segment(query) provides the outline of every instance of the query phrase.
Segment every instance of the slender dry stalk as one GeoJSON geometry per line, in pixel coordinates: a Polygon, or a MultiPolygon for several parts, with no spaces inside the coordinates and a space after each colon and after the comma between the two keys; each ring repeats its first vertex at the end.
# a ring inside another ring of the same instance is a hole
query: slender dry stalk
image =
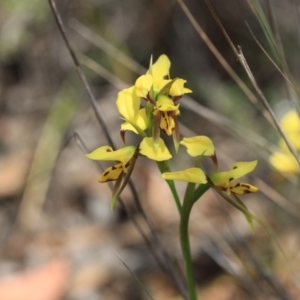
{"type": "MultiPolygon", "coordinates": [[[[277,21],[275,17],[272,5],[270,1],[266,0],[267,8],[272,31],[275,39],[276,45],[275,45],[278,50],[277,50],[279,57],[282,69],[286,77],[288,77],[290,82],[292,81],[290,73],[287,64],[286,57],[281,37],[279,30],[277,21]]],[[[287,81],[285,81],[285,87],[287,95],[287,98],[291,105],[297,112],[300,117],[300,113],[299,108],[295,101],[293,101],[293,98],[287,81]]],[[[299,94],[297,89],[295,89],[293,83],[291,86],[293,87],[297,94],[298,100],[300,99],[299,94]]]]}
{"type": "Polygon", "coordinates": [[[270,115],[276,127],[276,128],[285,142],[288,148],[291,152],[299,165],[300,167],[300,160],[297,153],[295,149],[286,135],[282,129],[272,109],[260,88],[259,87],[247,62],[240,47],[238,47],[239,51],[238,50],[239,55],[239,59],[247,74],[249,78],[264,106],[270,115]]]}
{"type": "Polygon", "coordinates": [[[97,34],[95,34],[92,30],[85,26],[76,19],[72,19],[68,24],[70,28],[76,32],[79,35],[92,44],[98,47],[106,53],[136,73],[139,74],[145,73],[147,70],[142,66],[130,57],[121,51],[116,47],[97,34]]]}
{"type": "MultiPolygon", "coordinates": [[[[225,29],[221,23],[210,3],[208,0],[206,0],[210,9],[213,13],[214,18],[217,20],[217,23],[236,56],[238,60],[241,64],[246,72],[248,77],[266,110],[263,113],[267,120],[269,120],[276,128],[284,140],[287,146],[295,158],[300,167],[300,161],[297,153],[287,137],[283,131],[274,113],[264,95],[260,89],[242,52],[241,48],[236,49],[225,29]]],[[[182,9],[199,35],[219,61],[224,68],[237,83],[241,87],[238,82],[242,80],[238,76],[238,81],[237,82],[237,76],[220,53],[212,43],[199,24],[193,16],[190,11],[182,0],[178,0],[179,3],[182,9]]],[[[255,101],[252,103],[257,104],[257,99],[254,95],[255,101]]],[[[248,87],[244,90],[248,91],[248,87]]],[[[243,87],[246,86],[243,82],[243,87]]]]}
{"type": "MultiPolygon", "coordinates": [[[[257,44],[262,51],[266,56],[268,59],[274,66],[287,82],[289,84],[290,84],[297,94],[299,96],[300,96],[300,92],[299,90],[296,86],[291,80],[290,77],[285,74],[271,57],[259,41],[254,34],[247,21],[246,24],[246,25],[250,33],[257,44]]],[[[295,106],[294,104],[293,106],[295,106]]]]}

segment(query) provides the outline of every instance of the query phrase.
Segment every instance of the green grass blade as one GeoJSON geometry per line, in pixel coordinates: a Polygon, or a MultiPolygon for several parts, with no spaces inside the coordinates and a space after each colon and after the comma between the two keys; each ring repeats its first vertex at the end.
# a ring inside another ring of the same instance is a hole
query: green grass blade
{"type": "Polygon", "coordinates": [[[149,299],[154,300],[154,299],[151,295],[150,293],[144,285],[133,272],[129,267],[121,258],[118,254],[115,253],[116,255],[119,259],[129,272],[131,275],[141,288],[148,297],[149,299]]]}

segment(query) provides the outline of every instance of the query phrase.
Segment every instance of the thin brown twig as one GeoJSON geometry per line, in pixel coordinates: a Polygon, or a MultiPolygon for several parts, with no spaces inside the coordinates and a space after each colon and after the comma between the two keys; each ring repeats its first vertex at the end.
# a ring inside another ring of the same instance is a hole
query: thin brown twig
{"type": "Polygon", "coordinates": [[[300,161],[298,155],[296,151],[283,131],[273,111],[263,93],[259,87],[247,62],[243,54],[242,50],[240,46],[238,46],[239,58],[239,60],[244,68],[250,80],[258,95],[266,109],[269,113],[274,123],[276,128],[279,132],[281,136],[284,140],[287,146],[295,158],[300,167],[300,161]]]}
{"type": "MultiPolygon", "coordinates": [[[[222,55],[214,45],[194,17],[188,8],[182,0],[177,0],[183,11],[184,12],[194,28],[207,46],[222,66],[231,77],[241,89],[250,101],[251,103],[256,105],[258,103],[258,99],[231,67],[222,55]]],[[[272,124],[272,120],[271,120],[269,115],[263,112],[264,117],[272,124]]],[[[237,52],[234,46],[233,47],[235,53],[237,52]]],[[[229,40],[231,45],[233,43],[229,40]]]]}
{"type": "MultiPolygon", "coordinates": [[[[246,21],[246,25],[250,33],[257,44],[269,60],[283,77],[285,79],[286,87],[289,83],[296,93],[298,97],[299,100],[300,98],[300,91],[292,81],[292,80],[288,72],[285,72],[280,69],[280,68],[267,52],[262,45],[258,40],[251,29],[248,23],[246,21]]],[[[287,88],[289,96],[288,99],[291,104],[292,108],[293,106],[300,117],[300,112],[298,107],[294,100],[293,102],[292,100],[292,96],[290,94],[288,87],[285,88],[287,88]]]]}
{"type": "MultiPolygon", "coordinates": [[[[282,69],[286,77],[288,77],[290,82],[292,81],[291,78],[286,59],[286,57],[281,37],[278,26],[270,0],[266,0],[267,8],[271,26],[271,29],[273,33],[275,39],[276,45],[274,45],[277,49],[278,54],[282,69]]],[[[287,81],[285,81],[285,86],[286,92],[288,97],[287,98],[290,103],[294,108],[300,117],[300,113],[299,108],[296,103],[293,99],[291,93],[291,92],[287,83],[287,81]]],[[[293,87],[296,92],[298,99],[300,99],[299,94],[297,88],[296,90],[293,84],[291,86],[293,87]]]]}
{"type": "Polygon", "coordinates": [[[95,97],[88,82],[86,77],[81,68],[80,63],[74,50],[67,36],[63,22],[57,9],[56,4],[54,0],[48,0],[54,17],[58,26],[60,32],[69,52],[75,65],[78,74],[88,95],[93,109],[97,119],[103,130],[106,138],[113,148],[114,143],[110,135],[101,111],[101,109],[98,105],[95,97]]]}
{"type": "Polygon", "coordinates": [[[82,64],[83,65],[94,71],[96,73],[100,75],[101,75],[101,77],[105,79],[115,87],[119,90],[126,88],[127,86],[125,83],[116,76],[110,72],[102,66],[87,56],[82,54],[80,54],[79,57],[82,64]]]}
{"type": "MultiPolygon", "coordinates": [[[[278,131],[285,142],[287,146],[293,155],[300,166],[300,161],[298,155],[296,151],[283,131],[273,111],[261,90],[258,85],[248,64],[243,54],[240,45],[237,50],[219,19],[209,0],[205,0],[210,10],[220,29],[237,57],[238,60],[245,70],[248,77],[265,108],[265,110],[268,114],[268,118],[272,123],[278,131]]],[[[185,5],[185,9],[189,14],[189,18],[192,18],[194,22],[200,27],[198,23],[194,18],[186,6],[185,5]]],[[[182,0],[177,1],[182,2],[182,0]]]]}
{"type": "Polygon", "coordinates": [[[85,26],[76,19],[72,19],[68,24],[70,28],[76,32],[79,35],[92,44],[98,47],[106,53],[123,64],[123,65],[127,67],[133,71],[138,74],[145,73],[147,70],[137,62],[130,57],[124,53],[118,48],[113,45],[97,34],[95,34],[92,30],[85,26]]]}
{"type": "Polygon", "coordinates": [[[293,88],[297,93],[298,94],[300,94],[299,90],[298,89],[293,83],[290,79],[280,68],[267,52],[265,49],[254,34],[251,28],[248,23],[249,22],[245,22],[246,25],[252,37],[262,51],[274,66],[278,71],[284,78],[293,88]]]}

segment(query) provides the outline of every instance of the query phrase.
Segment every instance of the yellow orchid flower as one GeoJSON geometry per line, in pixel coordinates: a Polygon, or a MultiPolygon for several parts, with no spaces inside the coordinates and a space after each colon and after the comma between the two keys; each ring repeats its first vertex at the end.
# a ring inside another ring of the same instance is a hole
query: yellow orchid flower
{"type": "Polygon", "coordinates": [[[153,65],[150,62],[150,67],[147,73],[141,76],[136,80],[135,87],[136,95],[142,98],[152,106],[153,118],[152,135],[156,144],[160,134],[160,130],[163,130],[169,136],[173,135],[173,138],[176,151],[178,150],[179,142],[179,130],[177,117],[180,113],[178,104],[176,104],[184,94],[192,92],[190,89],[184,87],[186,80],[180,78],[176,79],[170,79],[169,70],[171,65],[170,61],[166,55],[161,55],[153,65]]]}
{"type": "Polygon", "coordinates": [[[171,64],[169,58],[165,55],[161,55],[156,62],[152,66],[150,62],[150,67],[146,74],[141,76],[136,80],[135,85],[135,89],[136,95],[145,99],[151,102],[151,99],[154,103],[156,101],[157,97],[166,85],[173,81],[174,81],[170,87],[168,91],[168,95],[173,98],[176,97],[180,97],[185,94],[193,92],[189,89],[184,87],[186,80],[179,78],[172,80],[170,78],[169,72],[171,64]]]}
{"type": "Polygon", "coordinates": [[[136,129],[130,123],[134,124],[142,130],[145,130],[147,127],[147,119],[145,109],[140,109],[140,101],[141,103],[140,97],[136,95],[134,86],[123,90],[118,93],[116,104],[119,112],[123,117],[127,121],[121,125],[121,130],[124,131],[129,130],[138,133],[136,129]]]}
{"type": "Polygon", "coordinates": [[[152,136],[156,148],[158,147],[160,134],[161,129],[169,136],[173,135],[173,139],[176,151],[178,150],[180,133],[177,118],[180,113],[178,104],[177,103],[184,94],[192,92],[190,89],[184,87],[186,80],[180,78],[171,80],[169,74],[171,64],[169,58],[165,55],[161,55],[155,63],[150,62],[150,67],[146,74],[139,77],[136,81],[134,86],[123,90],[118,93],[118,97],[116,103],[118,110],[126,122],[121,125],[121,134],[124,142],[125,131],[130,130],[143,136],[144,131],[147,127],[152,125],[152,136]],[[141,107],[141,98],[147,102],[146,109],[141,107]]]}
{"type": "Polygon", "coordinates": [[[281,152],[277,151],[279,152],[274,152],[269,158],[270,164],[277,170],[284,173],[289,173],[294,174],[299,173],[299,166],[297,161],[293,155],[289,152],[281,152]]]}
{"type": "MultiPolygon", "coordinates": [[[[300,150],[300,120],[299,116],[296,111],[289,111],[281,118],[280,123],[281,127],[296,150],[300,150]]],[[[284,140],[280,139],[279,143],[279,147],[285,152],[290,152],[284,140]]]]}
{"type": "MultiPolygon", "coordinates": [[[[192,91],[184,87],[185,80],[181,79],[171,80],[169,78],[169,70],[171,65],[170,61],[166,55],[161,55],[153,65],[152,64],[146,74],[139,77],[134,86],[123,90],[119,92],[117,100],[117,107],[120,113],[127,122],[123,123],[121,126],[121,131],[129,130],[133,131],[137,134],[137,130],[131,125],[134,124],[143,130],[147,129],[147,121],[145,109],[140,109],[140,99],[143,98],[159,110],[159,108],[163,101],[165,103],[166,101],[159,100],[159,93],[167,84],[171,85],[167,91],[172,98],[169,98],[170,110],[160,109],[164,111],[164,119],[167,115],[167,112],[174,111],[174,107],[176,107],[176,114],[179,114],[178,105],[173,104],[173,98],[177,101],[181,98],[183,94],[191,92],[192,91]]],[[[173,129],[177,122],[171,122],[173,126],[168,126],[168,119],[161,129],[165,131],[168,135],[172,135],[173,129]]]]}
{"type": "Polygon", "coordinates": [[[86,157],[93,160],[114,161],[120,161],[115,165],[108,168],[103,172],[99,179],[99,182],[104,183],[102,182],[113,181],[118,180],[122,174],[127,173],[128,168],[131,164],[132,159],[137,148],[133,146],[128,146],[114,151],[110,146],[103,146],[99,148],[86,155],[86,157]]]}
{"type": "MultiPolygon", "coordinates": [[[[291,153],[284,140],[280,139],[278,144],[281,151],[274,152],[269,158],[270,164],[277,170],[281,172],[294,174],[299,173],[299,166],[297,161],[291,153]]],[[[300,119],[296,111],[291,110],[286,113],[280,120],[280,124],[287,137],[295,149],[300,155],[300,119]]]]}
{"type": "Polygon", "coordinates": [[[281,117],[280,124],[284,132],[288,135],[291,133],[300,133],[300,121],[299,116],[297,112],[293,110],[290,110],[292,111],[288,111],[282,118],[281,117]]]}
{"type": "Polygon", "coordinates": [[[237,194],[241,194],[257,192],[258,188],[247,183],[233,183],[233,181],[253,171],[257,164],[257,160],[249,162],[237,162],[231,167],[230,171],[222,172],[217,172],[210,176],[210,179],[213,183],[215,188],[220,189],[218,190],[225,191],[229,196],[231,192],[237,194]]]}
{"type": "Polygon", "coordinates": [[[139,153],[149,158],[150,159],[157,161],[163,161],[168,160],[172,158],[172,156],[169,151],[164,142],[160,137],[157,142],[159,143],[155,144],[152,137],[145,137],[140,144],[139,149],[139,153]]]}

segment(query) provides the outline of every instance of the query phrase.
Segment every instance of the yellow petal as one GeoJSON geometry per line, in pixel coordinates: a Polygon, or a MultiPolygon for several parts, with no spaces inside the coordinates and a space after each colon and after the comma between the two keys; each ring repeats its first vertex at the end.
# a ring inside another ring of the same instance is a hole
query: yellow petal
{"type": "MultiPolygon", "coordinates": [[[[292,145],[296,150],[300,150],[300,132],[288,132],[290,133],[286,133],[288,139],[292,145]]],[[[283,151],[284,152],[289,153],[290,151],[285,141],[281,138],[278,144],[278,145],[283,151]]]]}
{"type": "Polygon", "coordinates": [[[230,191],[234,193],[239,194],[253,193],[258,191],[258,188],[254,186],[247,183],[237,183],[235,184],[230,184],[229,189],[230,191]]]}
{"type": "Polygon", "coordinates": [[[130,87],[119,92],[118,95],[116,103],[119,112],[124,118],[128,120],[132,120],[134,118],[138,111],[140,107],[140,97],[135,94],[134,91],[134,87],[130,87]]]}
{"type": "Polygon", "coordinates": [[[232,165],[231,169],[232,177],[234,177],[235,178],[231,180],[234,180],[243,176],[253,171],[255,168],[257,164],[257,160],[253,160],[255,161],[245,162],[237,162],[232,165]]]}
{"type": "Polygon", "coordinates": [[[148,72],[155,78],[162,80],[163,79],[167,79],[166,77],[170,76],[169,75],[169,71],[171,64],[170,60],[169,59],[166,55],[162,54],[157,60],[150,68],[148,72]]]}
{"type": "Polygon", "coordinates": [[[163,95],[159,95],[158,98],[157,103],[156,101],[156,106],[159,111],[173,111],[178,110],[179,105],[174,105],[173,101],[167,96],[163,95]]]}
{"type": "Polygon", "coordinates": [[[145,108],[141,109],[140,109],[136,115],[133,121],[135,124],[143,130],[145,130],[147,127],[147,119],[146,112],[145,108]]]}
{"type": "Polygon", "coordinates": [[[189,89],[184,87],[183,92],[185,93],[183,94],[192,93],[192,90],[189,89]]]}
{"type": "Polygon", "coordinates": [[[157,141],[157,145],[154,145],[154,142],[152,137],[146,137],[148,138],[144,138],[140,145],[140,154],[141,154],[149,158],[156,161],[161,161],[168,160],[173,157],[170,153],[163,140],[160,137],[157,141]]]}
{"type": "Polygon", "coordinates": [[[212,140],[206,136],[194,136],[196,137],[185,138],[179,143],[187,148],[187,153],[193,157],[194,157],[202,155],[206,156],[210,156],[214,154],[215,153],[215,149],[212,140]]]}
{"type": "Polygon", "coordinates": [[[166,179],[167,180],[176,180],[202,184],[203,183],[207,183],[207,181],[205,173],[199,168],[190,168],[185,170],[176,172],[167,172],[162,174],[162,178],[166,179]]]}
{"type": "Polygon", "coordinates": [[[137,134],[138,134],[137,130],[129,123],[127,122],[125,122],[121,124],[121,131],[131,131],[137,134]]]}
{"type": "Polygon", "coordinates": [[[109,153],[114,151],[113,150],[112,147],[108,146],[104,146],[100,147],[88,154],[86,154],[86,157],[93,160],[99,160],[103,159],[100,157],[106,156],[108,152],[109,153]]]}
{"type": "Polygon", "coordinates": [[[133,146],[127,146],[123,148],[121,148],[115,151],[113,151],[111,147],[107,146],[103,146],[99,148],[98,148],[89,154],[86,155],[87,158],[94,160],[118,161],[122,162],[124,166],[130,159],[131,159],[134,153],[136,148],[133,146]]]}
{"type": "Polygon", "coordinates": [[[145,74],[147,75],[143,75],[138,78],[135,83],[135,93],[138,97],[142,97],[145,98],[150,91],[151,88],[153,83],[153,79],[151,75],[149,74],[145,74]]]}
{"type": "Polygon", "coordinates": [[[300,132],[300,119],[296,111],[290,110],[292,111],[287,112],[282,118],[281,117],[280,124],[283,130],[287,135],[291,132],[300,132]]]}
{"type": "Polygon", "coordinates": [[[247,162],[236,162],[232,167],[230,171],[220,172],[216,173],[211,176],[211,179],[215,185],[221,187],[228,188],[230,183],[231,182],[243,176],[252,171],[256,167],[257,163],[256,159],[255,161],[247,162]]]}
{"type": "Polygon", "coordinates": [[[172,85],[170,89],[169,94],[172,96],[180,96],[186,93],[191,93],[192,91],[186,88],[184,88],[184,83],[185,85],[186,80],[182,79],[177,79],[172,85]]]}
{"type": "Polygon", "coordinates": [[[269,160],[272,166],[276,169],[281,172],[292,173],[297,173],[299,172],[299,168],[298,164],[296,160],[292,155],[293,154],[280,152],[275,152],[270,156],[269,160]]]}
{"type": "MultiPolygon", "coordinates": [[[[145,109],[143,108],[144,109],[140,109],[132,120],[129,120],[133,123],[139,127],[140,127],[141,130],[145,130],[147,127],[147,118],[145,109]]],[[[121,130],[125,131],[129,130],[134,132],[134,133],[138,134],[137,130],[131,124],[127,122],[126,122],[122,124],[121,125],[121,130]]]]}
{"type": "Polygon", "coordinates": [[[103,183],[109,181],[114,181],[118,179],[121,175],[123,172],[123,164],[121,163],[119,163],[115,165],[106,169],[100,177],[99,180],[100,183],[103,183]]]}
{"type": "Polygon", "coordinates": [[[162,85],[162,81],[169,78],[169,71],[171,64],[171,63],[169,59],[166,55],[161,55],[158,59],[152,66],[149,70],[148,72],[152,75],[153,81],[153,88],[155,92],[159,92],[162,85]]]}
{"type": "Polygon", "coordinates": [[[168,94],[173,97],[177,96],[181,96],[184,94],[193,92],[189,89],[184,87],[186,80],[179,78],[175,80],[174,79],[162,80],[160,83],[159,87],[159,91],[161,91],[166,85],[172,81],[174,81],[173,82],[169,89],[168,94]]]}

